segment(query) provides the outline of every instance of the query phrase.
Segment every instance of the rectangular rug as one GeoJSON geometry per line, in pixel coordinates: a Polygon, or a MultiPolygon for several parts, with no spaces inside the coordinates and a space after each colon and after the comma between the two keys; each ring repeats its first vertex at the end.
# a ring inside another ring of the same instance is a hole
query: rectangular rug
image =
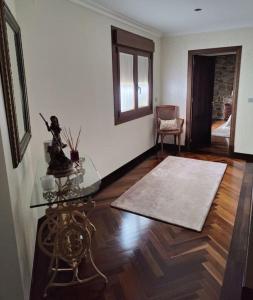
{"type": "Polygon", "coordinates": [[[227,165],[223,163],[205,161],[179,157],[169,156],[116,200],[112,202],[111,206],[173,224],[198,231],[201,231],[226,169],[227,165]]]}

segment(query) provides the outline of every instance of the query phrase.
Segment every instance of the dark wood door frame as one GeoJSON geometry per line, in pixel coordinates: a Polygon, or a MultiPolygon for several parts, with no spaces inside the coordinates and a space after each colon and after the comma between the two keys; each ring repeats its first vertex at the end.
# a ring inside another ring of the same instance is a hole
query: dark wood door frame
{"type": "Polygon", "coordinates": [[[192,98],[195,100],[192,104],[192,114],[191,137],[191,147],[194,148],[198,147],[211,145],[211,137],[212,115],[212,102],[214,91],[215,67],[215,56],[194,55],[194,60],[193,73],[192,94],[192,98]]]}
{"type": "Polygon", "coordinates": [[[193,50],[188,51],[188,64],[187,87],[187,100],[186,123],[186,145],[189,150],[191,142],[192,108],[192,104],[193,72],[193,60],[195,55],[215,55],[215,54],[219,55],[231,53],[236,55],[235,72],[233,90],[234,91],[232,101],[232,115],[230,135],[229,146],[229,153],[231,156],[234,152],[234,148],[235,130],[236,122],[237,104],[239,84],[240,71],[241,59],[242,46],[235,46],[231,47],[213,48],[193,50]]]}

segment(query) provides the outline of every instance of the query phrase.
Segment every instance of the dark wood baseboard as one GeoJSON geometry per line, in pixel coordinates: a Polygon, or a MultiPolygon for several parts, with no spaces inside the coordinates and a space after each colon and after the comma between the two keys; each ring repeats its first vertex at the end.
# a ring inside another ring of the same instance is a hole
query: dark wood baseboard
{"type": "MultiPolygon", "coordinates": [[[[113,172],[108,175],[102,179],[101,186],[100,190],[106,187],[121,177],[133,168],[139,164],[150,156],[155,154],[160,148],[161,150],[161,145],[160,143],[156,145],[155,145],[143,153],[132,160],[113,172]]],[[[178,146],[174,144],[172,144],[164,143],[164,149],[165,151],[170,152],[174,154],[178,153],[178,146]]],[[[253,155],[242,154],[238,153],[235,153],[231,156],[236,158],[245,160],[249,162],[253,161],[253,155]]],[[[181,151],[199,152],[203,152],[201,151],[196,151],[193,149],[189,150],[186,145],[181,145],[181,151]]]]}
{"type": "MultiPolygon", "coordinates": [[[[163,148],[164,146],[164,150],[170,152],[174,153],[178,153],[178,146],[174,144],[172,144],[164,143],[163,148]]],[[[187,151],[186,147],[185,145],[181,145],[181,151],[187,151]]],[[[161,145],[160,142],[157,146],[157,149],[161,149],[161,145]]]]}
{"type": "Polygon", "coordinates": [[[249,164],[252,165],[251,172],[251,177],[249,177],[249,184],[250,182],[248,189],[248,197],[251,198],[250,216],[249,231],[249,236],[247,246],[247,251],[246,262],[244,279],[243,286],[242,299],[245,300],[253,299],[253,221],[252,217],[253,209],[253,193],[252,189],[253,185],[253,163],[249,164]]]}
{"type": "Polygon", "coordinates": [[[242,293],[242,300],[252,300],[253,298],[253,290],[248,288],[244,287],[242,293]]]}
{"type": "Polygon", "coordinates": [[[143,153],[127,163],[118,169],[108,175],[102,179],[100,190],[106,187],[117,180],[118,179],[128,172],[133,168],[139,164],[150,156],[156,153],[157,149],[157,146],[155,145],[143,153]]]}
{"type": "MultiPolygon", "coordinates": [[[[150,156],[155,154],[156,153],[161,149],[161,144],[159,143],[155,145],[129,162],[122,166],[120,168],[109,174],[102,179],[101,186],[99,191],[100,191],[124,175],[132,169],[150,156]]],[[[164,150],[168,152],[174,153],[178,153],[178,146],[173,144],[169,144],[165,143],[164,146],[164,150]]],[[[181,147],[181,151],[187,151],[186,145],[182,145],[181,147]]]]}
{"type": "Polygon", "coordinates": [[[234,152],[232,156],[235,158],[241,159],[246,161],[249,162],[253,162],[253,155],[249,154],[246,154],[234,152]]]}
{"type": "Polygon", "coordinates": [[[234,148],[229,148],[229,152],[228,150],[227,153],[223,152],[221,153],[214,151],[213,152],[211,148],[210,151],[208,148],[204,149],[198,148],[197,147],[195,148],[183,146],[183,148],[181,147],[183,150],[192,152],[209,154],[220,155],[222,156],[235,158],[244,160],[247,162],[253,162],[253,155],[249,154],[234,152],[234,148]]]}
{"type": "Polygon", "coordinates": [[[246,261],[249,245],[249,230],[251,213],[252,197],[253,175],[253,163],[247,163],[246,167],[239,200],[235,222],[231,244],[228,258],[227,263],[221,295],[220,300],[248,300],[253,298],[248,298],[249,293],[250,292],[243,288],[245,283],[246,269],[247,262],[246,261]],[[242,297],[244,291],[244,299],[242,297]]]}

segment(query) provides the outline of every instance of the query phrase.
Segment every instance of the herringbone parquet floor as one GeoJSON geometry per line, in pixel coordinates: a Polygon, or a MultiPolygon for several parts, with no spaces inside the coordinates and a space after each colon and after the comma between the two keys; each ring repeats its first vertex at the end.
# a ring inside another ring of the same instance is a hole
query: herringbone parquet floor
{"type": "MultiPolygon", "coordinates": [[[[108,277],[109,281],[107,288],[103,288],[102,281],[98,280],[91,284],[78,287],[52,289],[47,299],[68,300],[88,300],[92,299],[107,300],[169,300],[192,299],[212,300],[219,299],[233,228],[239,194],[245,166],[244,161],[211,155],[187,153],[183,153],[181,156],[214,161],[226,162],[228,167],[209,214],[202,233],[196,232],[119,210],[110,207],[110,203],[156,166],[161,160],[161,154],[155,155],[146,160],[121,178],[100,192],[96,197],[97,207],[91,218],[97,229],[93,244],[94,257],[97,264],[108,277]]],[[[47,258],[40,252],[32,288],[31,300],[41,300],[46,279],[47,258]]]]}

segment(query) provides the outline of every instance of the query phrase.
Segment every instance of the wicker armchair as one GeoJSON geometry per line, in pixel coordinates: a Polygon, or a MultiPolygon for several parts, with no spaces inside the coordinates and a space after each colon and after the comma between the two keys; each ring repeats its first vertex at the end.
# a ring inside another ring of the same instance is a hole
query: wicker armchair
{"type": "Polygon", "coordinates": [[[168,135],[173,135],[174,137],[174,141],[175,145],[178,144],[178,150],[180,153],[181,141],[181,135],[183,131],[183,129],[184,119],[178,117],[178,108],[177,106],[169,105],[161,105],[156,107],[156,144],[158,144],[159,136],[161,137],[161,149],[163,153],[163,147],[164,137],[168,135]],[[160,126],[161,120],[171,120],[176,118],[177,122],[177,128],[175,129],[164,130],[163,128],[161,131],[160,126]]]}

